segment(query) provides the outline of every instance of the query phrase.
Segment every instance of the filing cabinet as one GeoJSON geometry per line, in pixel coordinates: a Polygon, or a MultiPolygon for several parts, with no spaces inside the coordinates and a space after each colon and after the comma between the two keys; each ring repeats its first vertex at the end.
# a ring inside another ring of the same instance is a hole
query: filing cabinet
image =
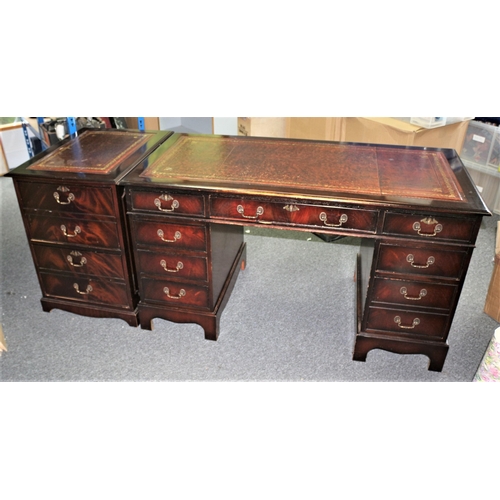
{"type": "Polygon", "coordinates": [[[49,311],[55,308],[86,316],[121,318],[133,326],[138,326],[136,306],[138,299],[129,251],[121,191],[118,185],[119,179],[139,162],[144,159],[169,136],[170,132],[148,132],[117,130],[82,129],[76,137],[67,139],[48,149],[8,174],[13,178],[20,208],[43,296],[41,300],[43,310],[49,311]]]}

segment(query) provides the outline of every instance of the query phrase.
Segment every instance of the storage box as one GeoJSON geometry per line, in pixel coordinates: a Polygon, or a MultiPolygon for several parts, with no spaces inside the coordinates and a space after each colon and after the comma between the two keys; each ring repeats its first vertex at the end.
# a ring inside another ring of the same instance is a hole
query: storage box
{"type": "Polygon", "coordinates": [[[488,290],[484,310],[484,312],[497,321],[500,322],[500,221],[497,225],[496,244],[495,249],[494,268],[488,290]]]}
{"type": "Polygon", "coordinates": [[[477,121],[470,121],[468,127],[464,143],[460,155],[462,159],[475,163],[479,165],[490,166],[498,169],[500,162],[500,128],[494,125],[491,125],[477,121]]]}
{"type": "Polygon", "coordinates": [[[266,137],[282,137],[302,139],[327,140],[382,144],[411,145],[455,149],[458,153],[462,148],[469,121],[460,121],[431,129],[411,124],[407,121],[394,118],[309,117],[293,117],[289,118],[238,118],[238,135],[246,135],[266,137]]]}
{"type": "Polygon", "coordinates": [[[360,142],[382,144],[389,144],[444,148],[451,148],[459,152],[462,148],[469,121],[461,121],[430,129],[416,125],[394,118],[372,118],[360,117],[358,118],[346,118],[344,140],[350,142],[360,142]]]}
{"type": "Polygon", "coordinates": [[[287,137],[287,118],[271,117],[238,117],[238,135],[264,137],[276,137],[283,138],[287,137]]]}
{"type": "Polygon", "coordinates": [[[447,117],[413,117],[410,119],[410,123],[421,127],[428,128],[433,128],[445,125],[447,121],[447,117]]]}
{"type": "Polygon", "coordinates": [[[462,160],[476,186],[489,210],[500,215],[500,172],[494,168],[490,167],[482,166],[466,160],[462,160]]]}

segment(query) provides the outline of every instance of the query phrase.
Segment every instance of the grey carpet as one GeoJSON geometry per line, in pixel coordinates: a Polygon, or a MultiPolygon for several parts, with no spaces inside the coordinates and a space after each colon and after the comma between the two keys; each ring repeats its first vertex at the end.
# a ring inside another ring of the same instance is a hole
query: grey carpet
{"type": "Polygon", "coordinates": [[[428,358],[422,355],[404,356],[378,350],[369,352],[366,362],[351,361],[354,339],[354,269],[359,240],[351,237],[327,244],[310,233],[247,228],[247,268],[241,273],[221,319],[221,332],[218,342],[204,340],[202,327],[192,324],[176,324],[155,318],[153,332],[127,326],[123,320],[86,318],[61,311],[43,312],[39,302],[41,295],[11,179],[0,178],[1,215],[0,228],[1,258],[0,313],[8,350],[0,358],[0,380],[7,381],[414,381],[427,382],[471,381],[498,323],[482,312],[493,267],[496,216],[484,219],[449,338],[450,349],[442,373],[427,371],[428,358]]]}

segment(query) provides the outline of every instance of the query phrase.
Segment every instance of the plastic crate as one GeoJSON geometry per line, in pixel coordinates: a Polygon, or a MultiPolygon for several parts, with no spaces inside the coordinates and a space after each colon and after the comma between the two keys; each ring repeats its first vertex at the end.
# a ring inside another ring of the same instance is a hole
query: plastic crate
{"type": "Polygon", "coordinates": [[[475,163],[463,160],[464,165],[465,165],[483,200],[490,211],[500,215],[500,172],[494,168],[485,166],[481,166],[475,163]]]}
{"type": "Polygon", "coordinates": [[[460,155],[462,159],[479,165],[493,167],[498,169],[500,164],[500,128],[496,126],[472,120],[469,124],[463,146],[460,155]]]}

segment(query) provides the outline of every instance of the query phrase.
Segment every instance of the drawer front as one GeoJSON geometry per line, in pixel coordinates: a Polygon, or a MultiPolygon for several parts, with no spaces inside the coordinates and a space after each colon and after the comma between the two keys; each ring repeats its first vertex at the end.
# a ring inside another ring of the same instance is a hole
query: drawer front
{"type": "Polygon", "coordinates": [[[401,335],[431,337],[442,339],[446,338],[449,324],[449,315],[443,314],[434,314],[417,311],[411,311],[394,309],[369,307],[366,330],[372,330],[395,333],[397,335],[401,335]]]}
{"type": "Polygon", "coordinates": [[[87,219],[58,217],[32,216],[28,216],[31,239],[37,241],[66,243],[74,245],[88,245],[106,248],[120,248],[117,224],[113,222],[96,221],[87,219]]]}
{"type": "Polygon", "coordinates": [[[443,240],[469,242],[473,242],[475,238],[476,219],[463,218],[444,217],[440,215],[430,215],[424,217],[421,215],[397,214],[387,213],[384,219],[383,233],[391,235],[402,235],[425,239],[443,240]]]}
{"type": "Polygon", "coordinates": [[[128,294],[126,285],[122,282],[108,280],[83,277],[70,277],[53,274],[40,273],[42,289],[46,296],[68,300],[72,300],[87,303],[118,306],[124,309],[130,309],[128,294]]]}
{"type": "Polygon", "coordinates": [[[111,187],[104,187],[94,188],[68,184],[57,184],[33,183],[19,182],[19,188],[21,195],[23,208],[32,209],[56,211],[64,213],[82,213],[109,215],[115,215],[113,199],[113,192],[111,187]]]}
{"type": "Polygon", "coordinates": [[[132,191],[130,195],[131,210],[145,211],[156,213],[179,215],[205,216],[204,199],[202,195],[181,194],[173,192],[163,191],[152,192],[136,191],[132,191]]]}
{"type": "Polygon", "coordinates": [[[166,277],[166,276],[207,281],[208,272],[207,271],[207,257],[198,257],[181,254],[154,252],[143,250],[137,250],[137,269],[138,273],[153,274],[166,277]]]}
{"type": "Polygon", "coordinates": [[[464,271],[466,259],[468,255],[466,251],[458,249],[453,251],[449,251],[430,247],[420,248],[416,248],[409,246],[399,246],[381,243],[380,249],[375,269],[379,272],[397,273],[457,279],[461,277],[464,271]]]}
{"type": "Polygon", "coordinates": [[[406,280],[398,280],[382,278],[375,278],[374,281],[371,299],[374,302],[403,305],[409,307],[413,306],[439,308],[445,310],[450,310],[454,303],[458,287],[455,285],[428,283],[422,283],[406,280]]]}
{"type": "Polygon", "coordinates": [[[141,300],[146,301],[150,301],[166,303],[180,307],[186,307],[209,308],[209,298],[208,287],[192,284],[159,279],[151,279],[143,278],[141,281],[142,294],[141,292],[141,300]]]}
{"type": "Polygon", "coordinates": [[[72,272],[76,275],[89,275],[119,278],[124,278],[124,273],[121,255],[88,250],[76,250],[70,247],[68,248],[52,247],[34,244],[33,249],[37,265],[42,271],[46,270],[72,272]]]}
{"type": "Polygon", "coordinates": [[[275,223],[298,226],[370,232],[375,233],[377,225],[378,212],[364,209],[298,204],[283,202],[271,202],[236,198],[216,197],[211,199],[210,211],[212,217],[239,220],[247,222],[268,223],[275,223]]]}
{"type": "Polygon", "coordinates": [[[145,221],[134,219],[132,221],[133,234],[137,245],[154,246],[166,248],[201,251],[206,251],[207,239],[206,229],[204,225],[193,225],[173,223],[166,223],[162,221],[145,221]]]}

